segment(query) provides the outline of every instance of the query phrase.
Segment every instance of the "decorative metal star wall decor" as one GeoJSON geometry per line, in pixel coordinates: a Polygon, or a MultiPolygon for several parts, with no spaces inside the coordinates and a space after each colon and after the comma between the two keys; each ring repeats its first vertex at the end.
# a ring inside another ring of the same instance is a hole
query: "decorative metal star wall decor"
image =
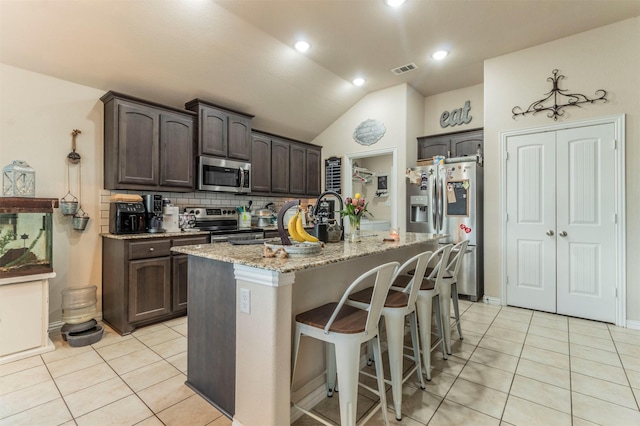
{"type": "Polygon", "coordinates": [[[607,102],[606,96],[607,92],[601,89],[595,91],[597,98],[591,99],[586,96],[581,94],[567,93],[567,89],[559,89],[558,85],[558,81],[566,77],[562,75],[558,75],[558,69],[552,70],[553,76],[546,80],[552,82],[553,86],[551,91],[545,94],[546,97],[531,104],[525,112],[519,106],[515,106],[512,110],[513,115],[512,118],[514,119],[518,116],[523,116],[529,114],[534,114],[544,111],[548,111],[547,116],[557,121],[558,117],[564,116],[564,112],[563,108],[570,106],[575,106],[580,107],[580,104],[587,103],[593,103],[597,101],[602,101],[607,102]],[[544,103],[553,97],[554,104],[550,106],[545,106],[544,103]],[[563,97],[567,99],[567,103],[563,104],[558,104],[559,97],[563,97]]]}

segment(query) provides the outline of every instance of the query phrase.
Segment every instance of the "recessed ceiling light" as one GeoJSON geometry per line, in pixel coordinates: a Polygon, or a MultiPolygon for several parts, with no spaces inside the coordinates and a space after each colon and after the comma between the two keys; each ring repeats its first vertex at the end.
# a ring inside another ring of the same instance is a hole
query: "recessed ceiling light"
{"type": "Polygon", "coordinates": [[[440,60],[444,59],[448,54],[449,52],[445,50],[441,50],[436,52],[431,55],[433,59],[440,60]]]}
{"type": "Polygon", "coordinates": [[[294,46],[298,51],[303,53],[307,51],[312,46],[306,41],[300,40],[295,43],[294,46]]]}
{"type": "Polygon", "coordinates": [[[385,4],[391,7],[393,7],[395,8],[400,6],[406,2],[406,0],[384,0],[385,4]]]}
{"type": "Polygon", "coordinates": [[[354,85],[358,86],[362,86],[365,82],[365,79],[358,77],[360,78],[356,78],[352,81],[354,85]]]}

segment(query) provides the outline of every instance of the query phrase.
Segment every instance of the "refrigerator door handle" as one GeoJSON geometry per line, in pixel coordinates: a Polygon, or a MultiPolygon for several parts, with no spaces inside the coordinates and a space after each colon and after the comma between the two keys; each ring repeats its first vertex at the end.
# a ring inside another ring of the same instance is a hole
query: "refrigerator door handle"
{"type": "Polygon", "coordinates": [[[432,218],[433,228],[436,232],[438,228],[438,223],[437,218],[438,220],[437,193],[437,173],[432,175],[433,183],[431,186],[431,192],[432,190],[431,199],[431,204],[432,218]]]}
{"type": "Polygon", "coordinates": [[[445,194],[444,188],[444,184],[445,179],[441,176],[439,176],[438,189],[438,213],[439,221],[438,230],[442,232],[444,225],[444,202],[445,202],[444,198],[445,194]]]}

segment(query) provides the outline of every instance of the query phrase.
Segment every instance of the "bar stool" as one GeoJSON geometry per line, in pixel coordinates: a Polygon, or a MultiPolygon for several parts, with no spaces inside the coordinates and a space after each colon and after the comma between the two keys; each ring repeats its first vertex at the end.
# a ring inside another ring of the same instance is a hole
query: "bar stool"
{"type": "MultiPolygon", "coordinates": [[[[424,364],[424,370],[428,381],[431,380],[431,321],[433,313],[433,308],[435,304],[437,332],[443,355],[443,359],[447,359],[446,346],[443,329],[441,309],[442,299],[440,291],[445,270],[443,266],[447,264],[452,247],[451,243],[442,247],[435,251],[431,257],[432,262],[437,260],[434,266],[426,271],[421,283],[416,303],[416,308],[418,316],[419,332],[422,348],[422,356],[424,364]]],[[[405,287],[412,279],[412,275],[399,275],[394,282],[394,286],[405,287]]],[[[414,276],[421,276],[418,273],[414,276]]]]}
{"type": "MultiPolygon", "coordinates": [[[[383,368],[381,360],[378,325],[384,302],[399,264],[398,262],[390,262],[374,268],[358,277],[347,289],[338,303],[329,303],[297,315],[294,339],[294,356],[291,380],[293,389],[294,378],[301,336],[309,336],[327,343],[327,373],[328,395],[332,394],[337,376],[340,381],[339,403],[341,426],[353,426],[356,422],[356,413],[360,352],[361,344],[372,340],[375,360],[378,391],[362,385],[380,397],[380,401],[365,417],[363,423],[370,419],[377,409],[381,408],[385,425],[389,424],[387,415],[383,368]],[[346,304],[348,297],[364,282],[370,282],[375,275],[371,303],[367,311],[346,304]]],[[[327,425],[331,424],[292,401],[293,406],[320,422],[327,425]]]]}
{"type": "MultiPolygon", "coordinates": [[[[402,288],[393,289],[394,283],[386,298],[381,314],[384,318],[387,337],[391,379],[392,391],[394,407],[397,420],[401,420],[402,385],[416,370],[421,389],[425,389],[422,373],[419,340],[417,331],[416,302],[420,285],[414,285],[414,277],[402,288]],[[404,326],[407,315],[409,318],[413,350],[413,358],[404,354],[404,326]],[[414,360],[414,365],[403,378],[403,360],[405,356],[414,360]]],[[[419,254],[406,261],[398,270],[394,277],[393,281],[408,270],[413,267],[419,276],[423,276],[434,252],[428,251],[419,254]]],[[[363,309],[368,309],[372,296],[371,288],[367,288],[349,296],[348,304],[363,309]]]]}
{"type": "MultiPolygon", "coordinates": [[[[450,299],[453,299],[454,316],[460,340],[463,340],[461,329],[457,287],[457,281],[463,257],[466,251],[469,240],[463,240],[452,247],[451,252],[453,255],[449,260],[447,264],[441,281],[442,285],[440,292],[442,323],[444,327],[444,335],[446,350],[449,355],[452,353],[451,346],[451,339],[450,308],[451,304],[450,299]]],[[[433,268],[427,268],[426,274],[432,274],[433,268]]]]}

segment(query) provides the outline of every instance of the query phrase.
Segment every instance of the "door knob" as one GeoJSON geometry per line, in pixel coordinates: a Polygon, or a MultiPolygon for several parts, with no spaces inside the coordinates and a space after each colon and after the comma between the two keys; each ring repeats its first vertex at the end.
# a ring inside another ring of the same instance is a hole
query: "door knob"
{"type": "Polygon", "coordinates": [[[549,236],[553,236],[554,235],[554,231],[553,230],[549,230],[545,233],[549,236]]]}
{"type": "Polygon", "coordinates": [[[563,231],[558,234],[562,237],[566,237],[567,236],[567,232],[565,231],[563,231]]]}

